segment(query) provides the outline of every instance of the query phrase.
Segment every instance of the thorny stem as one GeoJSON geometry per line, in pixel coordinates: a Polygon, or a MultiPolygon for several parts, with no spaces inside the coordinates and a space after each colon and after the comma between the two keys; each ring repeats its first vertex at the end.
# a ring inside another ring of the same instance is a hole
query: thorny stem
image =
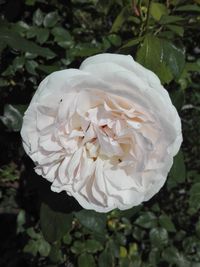
{"type": "Polygon", "coordinates": [[[140,9],[139,11],[135,2],[135,0],[132,0],[132,2],[133,10],[136,16],[140,16],[140,9]]]}

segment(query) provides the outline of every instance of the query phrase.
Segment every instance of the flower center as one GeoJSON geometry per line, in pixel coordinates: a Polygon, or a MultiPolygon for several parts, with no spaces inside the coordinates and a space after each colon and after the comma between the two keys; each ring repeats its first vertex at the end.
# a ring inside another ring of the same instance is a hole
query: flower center
{"type": "Polygon", "coordinates": [[[85,146],[87,154],[87,155],[95,161],[97,158],[99,154],[100,147],[97,139],[92,140],[94,141],[87,142],[85,146]]]}

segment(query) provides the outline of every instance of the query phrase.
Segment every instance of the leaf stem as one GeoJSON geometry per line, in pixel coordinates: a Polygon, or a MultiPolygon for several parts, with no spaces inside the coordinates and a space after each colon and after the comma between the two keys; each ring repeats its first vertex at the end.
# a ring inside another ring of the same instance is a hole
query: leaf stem
{"type": "Polygon", "coordinates": [[[141,27],[141,30],[139,36],[140,37],[145,35],[147,31],[149,22],[150,14],[150,9],[151,1],[153,0],[148,0],[147,10],[146,17],[146,18],[144,22],[141,27]]]}
{"type": "Polygon", "coordinates": [[[145,31],[146,32],[148,28],[150,15],[150,9],[151,1],[153,0],[148,0],[147,13],[147,15],[144,29],[145,31]]]}

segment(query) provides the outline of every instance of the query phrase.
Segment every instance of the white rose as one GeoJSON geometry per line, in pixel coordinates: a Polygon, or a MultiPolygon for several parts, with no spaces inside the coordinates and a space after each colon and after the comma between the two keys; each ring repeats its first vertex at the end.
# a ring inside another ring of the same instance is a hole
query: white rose
{"type": "Polygon", "coordinates": [[[80,69],[70,69],[54,72],[42,81],[31,102],[25,114],[21,132],[24,148],[26,152],[36,164],[35,171],[52,183],[51,190],[55,192],[66,191],[68,195],[73,196],[85,209],[93,209],[99,212],[107,212],[115,208],[123,210],[130,208],[150,199],[153,195],[157,193],[163,185],[173,162],[173,157],[178,151],[182,141],[181,124],[180,119],[175,108],[172,104],[167,91],[162,86],[157,76],[153,73],[134,61],[131,56],[112,54],[100,54],[87,59],[81,64],[80,69]]]}

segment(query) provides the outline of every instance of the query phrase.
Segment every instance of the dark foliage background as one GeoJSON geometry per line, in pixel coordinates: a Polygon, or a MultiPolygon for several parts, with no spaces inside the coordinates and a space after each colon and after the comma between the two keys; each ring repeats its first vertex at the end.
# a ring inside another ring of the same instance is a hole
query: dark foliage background
{"type": "Polygon", "coordinates": [[[0,0],[0,135],[0,266],[16,267],[21,266],[29,267],[42,266],[117,267],[175,267],[200,267],[200,169],[200,93],[199,89],[200,51],[199,43],[200,37],[200,0],[168,0],[164,1],[146,0],[0,0]],[[147,203],[123,212],[116,210],[107,214],[100,214],[82,209],[76,202],[64,193],[57,194],[50,191],[50,184],[34,173],[33,165],[23,151],[19,132],[21,126],[23,113],[39,83],[45,76],[56,70],[78,66],[85,57],[102,52],[110,52],[130,54],[139,62],[156,73],[169,92],[182,120],[184,141],[181,150],[175,159],[173,167],[165,185],[158,194],[147,203]]]}

